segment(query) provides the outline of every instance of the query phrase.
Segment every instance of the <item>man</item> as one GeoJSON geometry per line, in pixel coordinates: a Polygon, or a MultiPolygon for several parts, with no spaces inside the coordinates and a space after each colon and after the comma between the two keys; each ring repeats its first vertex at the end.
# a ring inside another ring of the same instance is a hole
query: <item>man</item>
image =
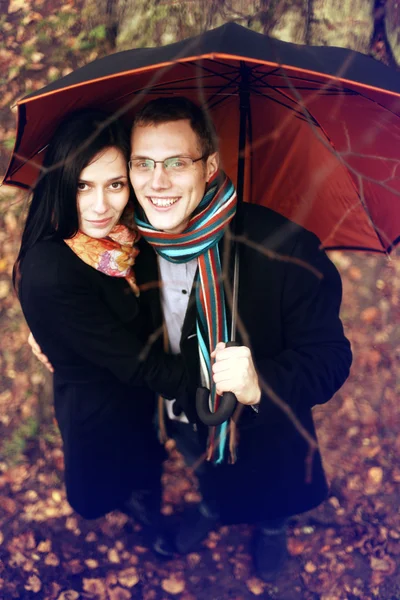
{"type": "Polygon", "coordinates": [[[286,517],[315,507],[326,497],[327,487],[318,450],[309,444],[315,437],[311,408],[330,399],[347,378],[351,362],[351,352],[340,322],[341,282],[336,269],[319,247],[319,241],[314,235],[266,208],[245,204],[239,210],[241,238],[250,240],[252,245],[240,244],[240,282],[238,303],[243,346],[226,348],[229,313],[226,294],[217,289],[224,276],[223,268],[228,248],[223,239],[235,212],[235,199],[229,184],[219,172],[219,157],[214,130],[205,113],[185,98],[151,100],[137,115],[132,128],[130,177],[139,206],[136,219],[142,235],[140,260],[137,265],[137,277],[141,283],[159,281],[162,303],[155,288],[142,292],[142,300],[151,313],[155,332],[161,326],[163,313],[171,350],[183,353],[193,386],[188,398],[178,398],[167,420],[167,427],[189,462],[200,459],[199,480],[203,501],[197,509],[185,515],[176,542],[180,552],[189,552],[217,522],[256,524],[253,549],[256,568],[261,577],[268,580],[280,567],[286,553],[286,517]],[[209,388],[213,378],[218,395],[228,391],[234,392],[242,409],[236,423],[226,423],[215,432],[209,431],[198,419],[195,408],[195,394],[201,374],[209,388]],[[224,211],[220,233],[209,235],[213,211],[224,211]],[[275,394],[292,410],[293,419],[270,398],[275,394]],[[213,375],[209,374],[214,342],[219,342],[214,354],[213,375]],[[209,462],[200,461],[205,452],[214,459],[209,462]],[[225,338],[212,336],[215,329],[224,333],[225,338]],[[207,306],[208,294],[216,300],[207,306]],[[213,265],[215,279],[208,275],[213,265]]]}
{"type": "MultiPolygon", "coordinates": [[[[351,362],[351,352],[340,322],[341,282],[336,269],[319,247],[319,241],[314,235],[267,208],[245,204],[238,210],[233,185],[221,172],[215,132],[205,113],[185,98],[163,98],[151,101],[136,115],[132,131],[130,176],[139,206],[136,217],[142,236],[136,274],[142,288],[141,307],[152,324],[152,332],[161,331],[164,322],[170,350],[183,355],[193,386],[186,397],[166,402],[166,427],[190,465],[195,463],[203,500],[199,506],[185,513],[175,541],[181,553],[190,552],[217,522],[255,524],[253,555],[258,575],[269,581],[282,566],[286,549],[286,521],[289,516],[311,509],[323,501],[328,491],[317,446],[311,410],[314,405],[328,401],[347,379],[351,362]],[[222,282],[230,283],[233,268],[231,247],[225,238],[237,218],[242,238],[252,243],[240,242],[240,280],[238,306],[240,321],[240,346],[227,348],[230,313],[222,282]],[[199,383],[211,388],[211,403],[216,403],[216,393],[234,392],[240,408],[233,420],[209,431],[199,420],[195,408],[195,393],[199,383]]],[[[166,343],[160,337],[154,343],[166,343]]]]}

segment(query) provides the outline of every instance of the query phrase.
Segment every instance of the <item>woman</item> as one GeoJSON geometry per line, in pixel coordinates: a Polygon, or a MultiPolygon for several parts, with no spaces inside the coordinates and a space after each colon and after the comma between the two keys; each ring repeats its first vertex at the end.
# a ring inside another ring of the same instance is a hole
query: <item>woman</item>
{"type": "Polygon", "coordinates": [[[85,518],[96,518],[144,494],[150,495],[154,513],[159,509],[161,465],[165,457],[153,425],[156,391],[167,397],[175,397],[185,387],[185,376],[180,357],[160,354],[146,342],[151,331],[144,310],[140,312],[140,298],[132,267],[135,261],[137,232],[126,224],[132,223],[131,191],[127,170],[129,155],[129,138],[121,125],[97,111],[84,111],[71,115],[60,125],[48,146],[40,179],[35,187],[14,272],[14,280],[25,317],[35,338],[54,367],[54,390],[55,412],[63,440],[67,497],[72,507],[85,518]]]}

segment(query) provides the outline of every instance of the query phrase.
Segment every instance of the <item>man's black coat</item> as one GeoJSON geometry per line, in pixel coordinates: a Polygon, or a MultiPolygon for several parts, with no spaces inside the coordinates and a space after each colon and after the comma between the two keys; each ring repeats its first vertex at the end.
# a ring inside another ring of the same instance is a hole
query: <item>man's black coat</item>
{"type": "MultiPolygon", "coordinates": [[[[314,405],[327,402],[346,380],[352,360],[350,345],[344,335],[339,313],[342,292],[340,277],[334,265],[320,248],[316,236],[266,208],[245,204],[241,213],[243,241],[240,245],[239,309],[241,341],[250,346],[260,377],[292,410],[301,424],[315,440],[315,433],[311,410],[314,405]]],[[[258,415],[251,407],[245,407],[239,422],[239,436],[238,459],[236,465],[208,466],[206,476],[202,483],[216,498],[223,521],[229,523],[252,522],[299,513],[316,506],[326,497],[327,487],[319,452],[313,452],[291,419],[263,392],[258,415]]],[[[179,398],[180,405],[192,423],[197,423],[201,444],[206,447],[206,430],[197,420],[194,397],[199,378],[195,299],[193,289],[181,336],[181,349],[190,377],[192,388],[190,395],[179,398]]],[[[140,257],[137,264],[138,281],[143,284],[158,281],[157,263],[154,251],[142,240],[140,257]]],[[[154,332],[160,327],[162,316],[157,286],[144,286],[141,296],[142,311],[148,310],[154,332]]],[[[222,239],[220,246],[224,262],[227,247],[222,239]]],[[[231,259],[228,271],[232,271],[231,259]]]]}

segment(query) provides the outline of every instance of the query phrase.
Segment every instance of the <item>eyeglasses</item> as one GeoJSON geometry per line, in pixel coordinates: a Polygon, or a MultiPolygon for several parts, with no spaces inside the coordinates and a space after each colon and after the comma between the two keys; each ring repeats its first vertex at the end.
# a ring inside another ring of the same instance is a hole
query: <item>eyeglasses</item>
{"type": "Polygon", "coordinates": [[[207,157],[207,153],[198,158],[196,160],[186,156],[172,157],[166,159],[162,161],[157,161],[147,158],[139,158],[131,159],[128,164],[130,170],[139,173],[145,173],[153,171],[157,163],[162,164],[164,169],[169,172],[177,173],[186,171],[195,163],[207,157]]]}

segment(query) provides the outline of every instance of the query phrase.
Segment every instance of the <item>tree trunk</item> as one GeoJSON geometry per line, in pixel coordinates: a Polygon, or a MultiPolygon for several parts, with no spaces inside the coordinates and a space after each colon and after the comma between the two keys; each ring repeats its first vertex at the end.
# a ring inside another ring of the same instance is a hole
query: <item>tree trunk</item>
{"type": "Polygon", "coordinates": [[[399,0],[386,0],[384,20],[386,35],[392,54],[397,64],[400,65],[400,4],[399,0]]]}
{"type": "Polygon", "coordinates": [[[317,45],[338,46],[356,50],[363,53],[368,54],[374,29],[374,0],[314,0],[313,5],[313,14],[311,22],[311,27],[310,44],[317,45]]]}

